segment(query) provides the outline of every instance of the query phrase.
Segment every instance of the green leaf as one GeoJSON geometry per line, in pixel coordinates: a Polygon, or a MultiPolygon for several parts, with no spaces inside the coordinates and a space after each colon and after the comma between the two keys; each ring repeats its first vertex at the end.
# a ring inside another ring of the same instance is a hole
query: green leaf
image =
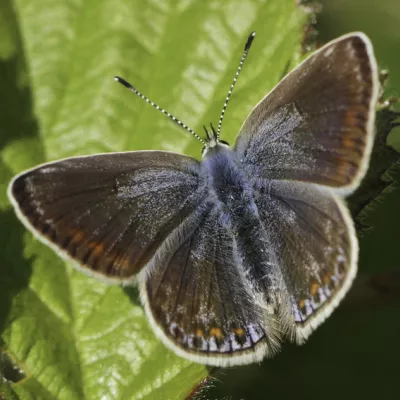
{"type": "Polygon", "coordinates": [[[3,383],[0,394],[11,393],[21,399],[183,399],[207,374],[206,368],[177,357],[156,339],[133,292],[101,283],[74,270],[25,230],[15,216],[6,198],[5,190],[12,175],[37,163],[69,156],[101,152],[146,149],[172,150],[199,157],[201,148],[199,143],[145,103],[114,82],[113,75],[120,75],[131,81],[148,96],[200,133],[203,124],[216,123],[248,34],[253,30],[257,30],[257,37],[230,104],[223,127],[223,138],[233,141],[244,118],[261,97],[280,79],[287,64],[296,60],[306,16],[291,0],[198,1],[66,0],[33,2],[29,0],[3,0],[0,9],[0,86],[4,104],[0,110],[0,243],[4,246],[0,256],[0,329],[3,346],[28,377],[16,383],[3,383]]]}

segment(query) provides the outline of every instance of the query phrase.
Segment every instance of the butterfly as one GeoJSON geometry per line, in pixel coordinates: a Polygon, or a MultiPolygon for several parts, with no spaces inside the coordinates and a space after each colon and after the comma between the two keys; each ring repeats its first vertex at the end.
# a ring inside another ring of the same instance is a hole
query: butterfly
{"type": "Polygon", "coordinates": [[[177,354],[190,360],[210,365],[227,366],[257,362],[276,353],[284,340],[302,343],[330,315],[349,289],[356,274],[358,258],[358,244],[353,222],[343,199],[358,187],[367,169],[374,137],[375,110],[378,94],[377,67],[370,40],[362,33],[351,33],[328,43],[310,56],[281,80],[254,108],[244,122],[233,148],[220,139],[222,121],[228,101],[254,38],[254,31],[248,39],[234,80],[227,96],[217,130],[211,125],[203,139],[179,120],[155,104],[122,78],[117,80],[194,135],[204,144],[202,161],[177,153],[161,151],[135,151],[74,157],[44,164],[19,174],[10,182],[8,194],[19,218],[36,237],[86,273],[113,283],[138,284],[145,312],[156,335],[177,354]]]}

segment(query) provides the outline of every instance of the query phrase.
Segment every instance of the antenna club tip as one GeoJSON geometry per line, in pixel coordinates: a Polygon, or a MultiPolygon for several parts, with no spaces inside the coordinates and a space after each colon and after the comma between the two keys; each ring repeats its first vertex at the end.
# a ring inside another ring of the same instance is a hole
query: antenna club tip
{"type": "Polygon", "coordinates": [[[118,76],[114,76],[114,80],[119,83],[121,84],[130,90],[135,90],[135,88],[129,83],[124,79],[118,76]]]}
{"type": "Polygon", "coordinates": [[[256,34],[256,32],[254,31],[252,32],[251,32],[247,40],[245,47],[245,51],[248,51],[250,48],[256,34]]]}

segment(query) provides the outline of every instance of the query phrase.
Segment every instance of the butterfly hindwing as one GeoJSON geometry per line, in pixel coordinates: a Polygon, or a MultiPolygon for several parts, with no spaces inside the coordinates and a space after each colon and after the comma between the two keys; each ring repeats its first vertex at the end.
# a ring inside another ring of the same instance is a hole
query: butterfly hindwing
{"type": "Polygon", "coordinates": [[[338,198],[331,192],[318,186],[300,182],[270,181],[261,187],[256,202],[262,224],[271,244],[271,248],[276,256],[277,267],[281,271],[285,286],[285,291],[276,294],[281,303],[290,308],[287,312],[288,320],[284,322],[296,329],[291,336],[301,343],[314,329],[328,317],[349,289],[357,271],[358,245],[353,225],[349,213],[342,200],[338,198]]]}
{"type": "Polygon", "coordinates": [[[144,270],[141,291],[147,313],[163,341],[176,352],[194,361],[223,366],[248,363],[260,360],[267,354],[271,355],[279,347],[273,323],[269,324],[265,309],[256,304],[239,259],[233,234],[221,221],[221,214],[215,209],[209,208],[203,210],[196,220],[190,222],[184,234],[177,234],[177,239],[168,244],[168,250],[159,255],[150,268],[150,276],[144,270]]]}
{"type": "Polygon", "coordinates": [[[268,179],[288,179],[316,183],[339,189],[343,193],[349,193],[357,187],[366,170],[373,141],[375,111],[378,89],[377,67],[370,41],[363,33],[347,35],[329,43],[313,54],[284,78],[252,111],[244,123],[235,145],[245,168],[249,168],[249,173],[268,179]]]}
{"type": "Polygon", "coordinates": [[[138,152],[114,153],[74,158],[48,163],[18,175],[10,184],[9,195],[22,221],[42,240],[54,248],[63,255],[83,266],[86,272],[97,274],[116,281],[132,279],[147,263],[172,230],[176,228],[196,207],[201,198],[198,174],[198,161],[178,154],[156,151],[140,151],[138,152]]]}

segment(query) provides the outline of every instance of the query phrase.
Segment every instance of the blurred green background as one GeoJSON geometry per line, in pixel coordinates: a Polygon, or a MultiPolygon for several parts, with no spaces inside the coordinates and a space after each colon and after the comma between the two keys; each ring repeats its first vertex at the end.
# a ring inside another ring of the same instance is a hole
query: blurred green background
{"type": "MultiPolygon", "coordinates": [[[[136,84],[147,95],[201,133],[203,124],[217,119],[246,37],[252,29],[258,32],[252,51],[231,100],[224,124],[224,138],[232,142],[241,123],[252,107],[281,77],[289,60],[293,64],[301,58],[298,51],[308,16],[300,11],[296,0],[157,0],[145,2],[138,0],[46,0],[40,3],[29,0],[0,0],[0,91],[3,100],[0,109],[0,242],[3,246],[0,256],[0,394],[7,399],[183,399],[195,384],[208,375],[205,368],[176,357],[154,337],[134,293],[129,295],[118,287],[108,287],[73,270],[45,247],[33,240],[16,219],[5,195],[7,185],[13,174],[43,161],[79,154],[149,148],[179,151],[199,158],[201,146],[144,103],[114,83],[112,77],[119,74],[136,84]],[[10,373],[10,357],[29,377],[21,382],[19,373],[10,373]]],[[[384,177],[394,182],[363,216],[362,223],[372,228],[360,235],[360,275],[347,299],[302,348],[286,344],[280,355],[259,365],[212,371],[215,378],[199,396],[206,399],[267,399],[271,398],[328,399],[397,399],[400,351],[400,167],[391,167],[384,177]]],[[[400,92],[400,0],[325,0],[316,19],[317,39],[321,44],[349,31],[362,30],[371,37],[380,66],[390,72],[385,96],[398,96],[400,92]]],[[[400,150],[400,131],[398,127],[389,134],[388,143],[400,150]]],[[[308,2],[304,7],[312,8],[316,3],[308,2]]]]}

